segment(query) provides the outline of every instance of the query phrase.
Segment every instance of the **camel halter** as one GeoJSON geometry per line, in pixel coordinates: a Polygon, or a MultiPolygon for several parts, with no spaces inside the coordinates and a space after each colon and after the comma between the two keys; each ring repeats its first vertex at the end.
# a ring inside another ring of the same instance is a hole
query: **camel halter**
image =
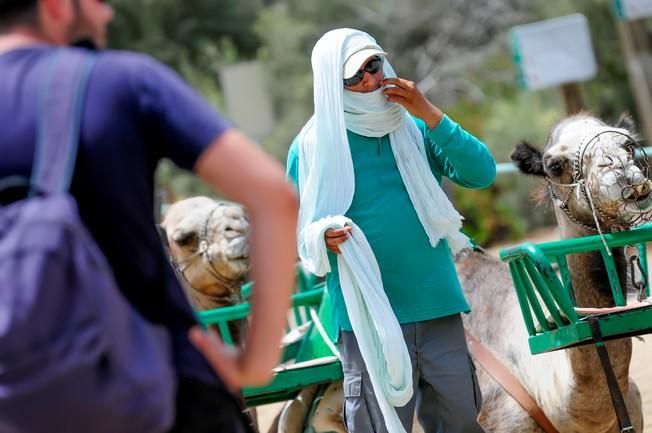
{"type": "Polygon", "coordinates": [[[242,301],[239,289],[243,281],[234,281],[229,279],[217,270],[208,256],[208,249],[209,245],[208,234],[208,227],[211,217],[218,208],[225,205],[224,203],[218,203],[208,214],[205,220],[199,235],[198,250],[185,258],[177,262],[170,256],[170,261],[176,273],[180,275],[185,282],[187,286],[202,294],[202,296],[218,303],[223,303],[234,304],[242,301]],[[203,262],[209,264],[203,266],[209,274],[220,284],[229,289],[230,295],[223,295],[223,296],[207,294],[194,288],[186,276],[185,271],[198,256],[204,258],[203,262]]]}
{"type": "MultiPolygon", "coordinates": [[[[612,255],[606,243],[600,222],[611,222],[610,231],[614,232],[627,230],[632,226],[638,225],[652,218],[652,211],[639,212],[637,217],[626,225],[620,220],[605,213],[596,202],[590,189],[586,187],[585,173],[583,169],[586,150],[599,142],[600,136],[607,133],[623,135],[629,144],[627,150],[634,157],[636,152],[642,153],[640,167],[645,179],[648,179],[649,169],[644,149],[637,140],[625,133],[614,129],[608,129],[591,136],[587,142],[585,137],[577,150],[575,157],[572,162],[572,183],[557,183],[548,176],[546,178],[549,194],[554,204],[565,213],[571,221],[591,232],[596,232],[600,235],[608,255],[612,255]],[[574,191],[578,200],[581,195],[590,207],[595,224],[595,226],[579,220],[569,211],[568,203],[574,191]],[[553,186],[569,188],[562,201],[553,190],[553,186]]],[[[622,189],[623,193],[628,188],[633,188],[637,185],[627,184],[622,189]]],[[[623,200],[627,201],[624,195],[623,200]]],[[[607,154],[607,158],[611,159],[607,154]]]]}

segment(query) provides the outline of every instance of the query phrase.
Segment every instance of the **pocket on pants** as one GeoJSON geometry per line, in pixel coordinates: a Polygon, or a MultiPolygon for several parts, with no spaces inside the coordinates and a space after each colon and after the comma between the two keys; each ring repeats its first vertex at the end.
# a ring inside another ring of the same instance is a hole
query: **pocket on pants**
{"type": "Polygon", "coordinates": [[[479,384],[478,378],[477,377],[476,368],[471,356],[468,356],[471,377],[473,384],[473,391],[474,401],[477,413],[479,413],[481,409],[483,402],[481,391],[479,384]]]}
{"type": "Polygon", "coordinates": [[[357,372],[355,373],[345,373],[344,382],[344,397],[343,420],[347,430],[350,433],[374,433],[375,431],[372,424],[363,389],[364,383],[363,372],[357,372]]]}

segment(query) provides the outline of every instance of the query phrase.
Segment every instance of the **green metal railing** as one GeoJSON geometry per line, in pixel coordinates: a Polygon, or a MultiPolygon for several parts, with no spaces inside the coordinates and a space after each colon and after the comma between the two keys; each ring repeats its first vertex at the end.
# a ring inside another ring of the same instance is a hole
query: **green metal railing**
{"type": "MultiPolygon", "coordinates": [[[[626,301],[622,283],[619,279],[613,256],[608,253],[600,236],[596,235],[586,237],[536,244],[526,243],[500,251],[500,258],[508,263],[527,332],[532,353],[539,353],[591,342],[592,335],[590,327],[583,316],[576,312],[575,298],[568,265],[567,255],[590,252],[600,252],[605,265],[614,302],[618,306],[626,306],[626,301]],[[553,263],[557,265],[558,273],[553,267],[553,263]]],[[[652,328],[652,308],[642,308],[604,315],[600,320],[602,334],[606,339],[649,332],[652,328]]],[[[652,240],[652,225],[646,225],[629,231],[603,235],[609,249],[634,245],[638,247],[640,272],[643,279],[648,276],[645,244],[652,240]]],[[[649,284],[645,280],[645,293],[650,296],[649,284]]]]}
{"type": "MultiPolygon", "coordinates": [[[[292,399],[304,387],[317,384],[325,384],[342,378],[341,366],[334,344],[336,336],[332,323],[331,307],[324,283],[318,283],[314,277],[305,274],[299,269],[297,276],[297,287],[291,301],[291,310],[288,315],[287,331],[296,332],[302,328],[304,333],[298,332],[298,338],[285,346],[280,361],[281,366],[276,369],[273,379],[268,385],[243,389],[243,396],[248,407],[292,399]]],[[[242,287],[244,302],[236,305],[198,312],[199,321],[205,326],[216,326],[226,344],[234,345],[232,327],[247,320],[251,308],[248,301],[253,287],[252,282],[242,287]]]]}

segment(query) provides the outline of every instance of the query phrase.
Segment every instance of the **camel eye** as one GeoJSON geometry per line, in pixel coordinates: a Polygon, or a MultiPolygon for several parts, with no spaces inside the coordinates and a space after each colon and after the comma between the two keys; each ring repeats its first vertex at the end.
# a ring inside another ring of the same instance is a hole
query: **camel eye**
{"type": "Polygon", "coordinates": [[[565,160],[564,158],[556,158],[552,157],[554,158],[549,158],[546,164],[548,172],[552,175],[557,177],[563,175],[563,168],[565,160]]]}
{"type": "Polygon", "coordinates": [[[173,239],[176,244],[180,246],[188,246],[193,244],[197,242],[197,233],[193,231],[184,232],[180,231],[176,231],[174,234],[173,239]]]}
{"type": "Polygon", "coordinates": [[[627,151],[630,156],[633,156],[635,152],[637,147],[637,143],[636,142],[631,140],[627,140],[622,146],[625,151],[627,151]]]}
{"type": "Polygon", "coordinates": [[[603,161],[596,165],[600,168],[612,167],[614,164],[613,158],[612,158],[608,155],[604,155],[605,161],[603,161]]]}

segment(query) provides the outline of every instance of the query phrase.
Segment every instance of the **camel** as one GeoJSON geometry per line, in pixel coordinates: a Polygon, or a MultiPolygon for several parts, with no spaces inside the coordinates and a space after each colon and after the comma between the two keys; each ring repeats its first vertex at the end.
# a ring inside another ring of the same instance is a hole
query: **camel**
{"type": "MultiPolygon", "coordinates": [[[[480,253],[473,253],[458,265],[458,273],[473,311],[465,320],[466,327],[503,362],[528,390],[551,421],[561,433],[617,433],[619,428],[597,353],[592,345],[532,356],[527,345],[527,334],[507,267],[496,259],[480,253]]],[[[651,182],[633,160],[633,121],[624,114],[615,126],[609,126],[586,113],[567,118],[554,126],[543,152],[526,142],[518,144],[511,158],[523,173],[545,178],[562,238],[570,238],[626,229],[648,220],[652,207],[651,182]],[[567,185],[577,182],[579,173],[583,177],[588,194],[578,192],[576,187],[567,185]],[[594,202],[594,212],[587,196],[594,202]]],[[[479,421],[489,431],[495,433],[533,433],[544,432],[511,397],[482,370],[478,369],[484,401],[479,421]]],[[[606,271],[599,252],[569,255],[568,259],[578,307],[608,307],[614,305],[606,271]]],[[[636,433],[643,432],[643,418],[640,393],[629,376],[632,347],[631,337],[607,342],[607,349],[636,433]]],[[[623,287],[627,277],[627,262],[623,249],[615,249],[613,253],[623,287]]]]}
{"type": "Polygon", "coordinates": [[[249,249],[248,242],[249,224],[243,208],[237,204],[199,196],[182,200],[171,205],[167,211],[161,225],[164,230],[171,258],[182,280],[186,283],[184,287],[193,306],[198,310],[205,310],[230,305],[241,302],[241,287],[248,277],[249,269],[249,249]]]}
{"type": "MultiPolygon", "coordinates": [[[[170,255],[171,262],[175,268],[187,297],[193,308],[199,311],[234,305],[243,301],[241,287],[247,280],[250,268],[249,253],[249,224],[245,211],[240,204],[198,196],[189,198],[174,203],[166,210],[161,226],[163,241],[170,255]]],[[[234,343],[241,346],[245,344],[243,337],[246,333],[246,322],[240,321],[228,325],[234,343]]],[[[253,423],[257,425],[257,412],[251,409],[246,411],[253,423]]]]}

